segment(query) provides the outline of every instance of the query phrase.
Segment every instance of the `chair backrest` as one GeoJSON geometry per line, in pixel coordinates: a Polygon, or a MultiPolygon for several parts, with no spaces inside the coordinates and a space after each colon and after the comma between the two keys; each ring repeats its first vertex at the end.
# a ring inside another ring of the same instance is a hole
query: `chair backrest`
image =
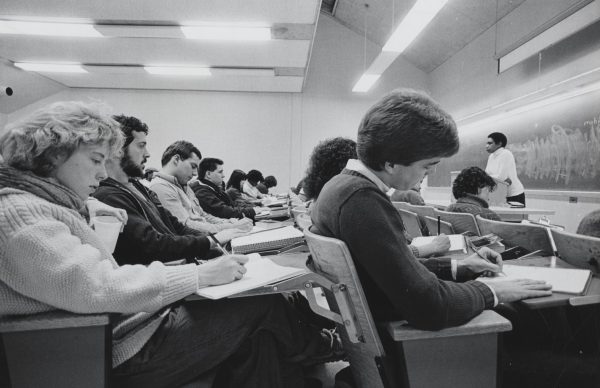
{"type": "Polygon", "coordinates": [[[554,250],[550,234],[547,228],[540,226],[531,224],[515,223],[500,221],[496,221],[483,218],[478,215],[476,219],[481,235],[485,235],[490,233],[494,233],[503,239],[502,243],[510,247],[515,246],[520,246],[531,251],[541,250],[546,254],[553,254],[554,250]]]}
{"type": "MultiPolygon", "coordinates": [[[[437,217],[425,216],[425,222],[431,236],[435,236],[437,233],[438,225],[438,221],[437,217]]],[[[455,234],[453,226],[448,222],[440,220],[439,224],[440,228],[440,233],[448,235],[455,234]]]]}
{"type": "Polygon", "coordinates": [[[434,213],[436,217],[439,216],[442,221],[449,222],[453,227],[455,233],[461,233],[469,231],[480,235],[480,232],[476,221],[474,215],[467,213],[458,213],[442,211],[434,208],[434,213]]]}
{"type": "Polygon", "coordinates": [[[421,224],[419,218],[417,214],[413,212],[398,208],[397,209],[402,219],[405,228],[408,234],[412,237],[417,237],[422,236],[421,224]]]}
{"type": "MultiPolygon", "coordinates": [[[[354,310],[355,320],[359,329],[358,342],[351,340],[343,325],[338,325],[344,346],[349,358],[354,378],[358,387],[365,387],[382,388],[389,385],[383,382],[389,378],[381,374],[384,369],[380,367],[385,360],[385,353],[371,314],[350,253],[345,243],[337,239],[317,235],[306,229],[304,233],[313,259],[313,270],[346,289],[354,310]]],[[[333,311],[339,312],[332,290],[324,290],[329,304],[333,311]]]]}
{"type": "Polygon", "coordinates": [[[429,235],[435,235],[435,231],[430,233],[429,232],[426,225],[425,217],[429,216],[430,217],[434,217],[434,208],[430,206],[425,206],[415,205],[408,203],[405,204],[406,210],[416,213],[419,217],[421,223],[422,229],[422,234],[426,236],[429,235]]]}
{"type": "Polygon", "coordinates": [[[589,269],[596,273],[600,273],[600,238],[570,233],[554,229],[550,229],[559,257],[566,262],[579,268],[589,269]]]}
{"type": "Polygon", "coordinates": [[[410,204],[406,202],[397,201],[393,201],[392,203],[396,209],[401,209],[409,211],[411,211],[409,208],[410,204]]]}

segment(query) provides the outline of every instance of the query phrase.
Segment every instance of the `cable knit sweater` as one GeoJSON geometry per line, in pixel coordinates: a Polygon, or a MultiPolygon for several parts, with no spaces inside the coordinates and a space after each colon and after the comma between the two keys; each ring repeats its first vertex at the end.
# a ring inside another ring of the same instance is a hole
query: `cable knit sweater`
{"type": "Polygon", "coordinates": [[[154,262],[148,266],[138,265],[127,265],[119,267],[81,215],[73,210],[50,202],[28,192],[12,188],[1,188],[0,193],[0,315],[27,315],[59,309],[77,313],[120,313],[113,321],[113,366],[119,365],[137,353],[154,333],[169,310],[170,304],[189,295],[197,290],[197,270],[195,265],[165,266],[159,262],[154,262]]]}

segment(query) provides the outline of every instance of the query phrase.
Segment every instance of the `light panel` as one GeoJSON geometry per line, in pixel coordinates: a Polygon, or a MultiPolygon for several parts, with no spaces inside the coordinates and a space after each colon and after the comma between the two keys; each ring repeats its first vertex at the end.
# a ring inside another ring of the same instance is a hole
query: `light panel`
{"type": "Polygon", "coordinates": [[[70,63],[71,64],[51,63],[33,63],[15,62],[14,65],[24,70],[30,71],[41,72],[69,73],[88,73],[80,64],[76,64],[70,63]]]}
{"type": "Polygon", "coordinates": [[[43,22],[35,21],[24,21],[0,20],[0,33],[8,34],[31,35],[56,36],[71,37],[102,37],[102,35],[96,30],[92,24],[72,23],[43,22]]]}
{"type": "Polygon", "coordinates": [[[352,90],[354,92],[367,92],[380,77],[382,75],[378,74],[363,74],[356,84],[352,90]]]}

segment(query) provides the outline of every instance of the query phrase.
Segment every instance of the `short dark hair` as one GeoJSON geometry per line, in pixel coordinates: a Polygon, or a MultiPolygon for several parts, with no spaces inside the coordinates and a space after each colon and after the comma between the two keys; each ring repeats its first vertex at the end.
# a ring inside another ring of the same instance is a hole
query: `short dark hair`
{"type": "Polygon", "coordinates": [[[199,179],[201,179],[205,178],[205,175],[207,171],[215,171],[219,165],[223,165],[225,163],[221,160],[216,158],[203,158],[199,164],[198,169],[198,175],[199,179]]]}
{"type": "Polygon", "coordinates": [[[241,185],[241,181],[247,179],[247,176],[245,172],[241,170],[237,169],[232,172],[228,181],[226,185],[227,190],[231,187],[232,187],[240,191],[242,190],[241,185]]]}
{"type": "Polygon", "coordinates": [[[339,137],[322,141],[314,148],[309,161],[309,166],[306,172],[306,175],[303,181],[303,188],[305,193],[309,199],[313,199],[317,198],[324,185],[332,178],[343,170],[349,159],[353,159],[357,157],[356,142],[351,139],[339,137]]]}
{"type": "Polygon", "coordinates": [[[265,176],[263,184],[268,188],[277,186],[277,181],[275,177],[271,175],[270,175],[266,177],[265,176]]]}
{"type": "Polygon", "coordinates": [[[259,182],[265,181],[264,180],[264,178],[261,172],[253,169],[254,170],[250,170],[247,174],[247,180],[254,186],[259,182]]]}
{"type": "Polygon", "coordinates": [[[369,109],[360,123],[357,140],[357,151],[359,159],[367,166],[376,171],[382,170],[386,162],[395,163],[407,166],[417,161],[437,157],[450,157],[459,151],[459,141],[455,122],[450,115],[446,112],[432,99],[423,93],[408,89],[398,89],[385,96],[369,109]]]}
{"type": "Polygon", "coordinates": [[[591,212],[582,219],[577,229],[577,234],[580,234],[600,238],[600,209],[591,212]]]}
{"type": "Polygon", "coordinates": [[[496,144],[501,143],[502,148],[503,147],[506,147],[507,143],[507,137],[502,133],[498,132],[494,132],[490,134],[489,133],[488,138],[491,138],[496,144]]]}
{"type": "Polygon", "coordinates": [[[200,151],[191,142],[180,140],[173,143],[167,147],[162,156],[161,160],[161,164],[163,167],[170,161],[173,156],[178,155],[184,160],[192,157],[192,153],[195,153],[200,160],[202,157],[200,151]]]}
{"type": "Polygon", "coordinates": [[[477,195],[480,188],[489,187],[492,192],[496,187],[496,183],[492,177],[488,175],[485,171],[478,167],[470,167],[462,170],[455,179],[452,186],[452,192],[455,198],[457,199],[468,196],[467,194],[477,195]]]}
{"type": "Polygon", "coordinates": [[[122,114],[113,116],[113,119],[120,123],[121,130],[125,138],[125,141],[123,145],[124,150],[134,139],[132,131],[138,132],[142,132],[147,135],[149,131],[148,125],[137,118],[132,116],[126,116],[122,114]]]}

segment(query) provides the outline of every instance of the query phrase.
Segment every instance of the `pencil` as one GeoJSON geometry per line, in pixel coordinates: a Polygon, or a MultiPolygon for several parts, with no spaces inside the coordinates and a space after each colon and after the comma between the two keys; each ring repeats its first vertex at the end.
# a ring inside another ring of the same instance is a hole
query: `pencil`
{"type": "Polygon", "coordinates": [[[438,237],[440,235],[441,227],[441,221],[440,216],[437,216],[437,233],[438,237]]]}

